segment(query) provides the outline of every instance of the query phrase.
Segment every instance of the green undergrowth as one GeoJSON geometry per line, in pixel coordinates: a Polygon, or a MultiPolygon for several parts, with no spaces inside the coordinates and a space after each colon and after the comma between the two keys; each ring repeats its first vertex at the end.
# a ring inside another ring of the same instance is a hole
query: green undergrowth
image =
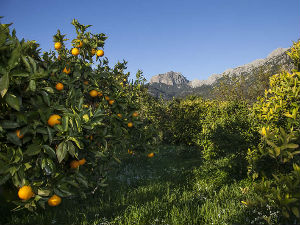
{"type": "MultiPolygon", "coordinates": [[[[70,200],[64,199],[60,206],[53,208],[48,207],[44,210],[38,211],[36,216],[26,211],[14,213],[1,209],[1,224],[109,224],[176,224],[180,225],[185,224],[265,224],[265,220],[257,219],[259,215],[254,211],[247,208],[241,201],[252,195],[250,181],[246,179],[242,180],[235,180],[226,167],[228,163],[225,159],[212,162],[204,162],[196,148],[165,145],[156,150],[154,158],[149,158],[139,155],[127,155],[122,159],[122,163],[114,168],[110,173],[107,187],[94,195],[88,195],[88,198],[83,200],[79,199],[70,200]]],[[[276,212],[269,211],[265,214],[272,215],[276,220],[276,212]]]]}

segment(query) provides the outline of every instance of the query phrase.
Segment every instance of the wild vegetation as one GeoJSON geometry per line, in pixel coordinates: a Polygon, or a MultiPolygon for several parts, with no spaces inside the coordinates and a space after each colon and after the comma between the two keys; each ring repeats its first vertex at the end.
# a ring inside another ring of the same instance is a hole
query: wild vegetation
{"type": "Polygon", "coordinates": [[[53,37],[55,51],[46,52],[40,57],[38,44],[33,41],[18,41],[14,30],[10,35],[9,24],[1,24],[0,39],[0,186],[0,218],[1,224],[196,224],[300,224],[300,218],[300,135],[299,113],[300,97],[300,41],[294,43],[289,53],[296,67],[291,73],[283,70],[276,74],[262,73],[248,84],[244,79],[225,78],[215,90],[214,98],[208,100],[195,96],[165,101],[151,97],[145,87],[142,72],[138,71],[135,82],[128,82],[129,73],[125,73],[126,62],[116,64],[113,69],[108,66],[108,59],[104,57],[104,44],[107,37],[103,34],[92,34],[86,31],[88,27],[72,20],[77,36],[72,42],[73,49],[65,48],[66,37],[58,31],[53,37]],[[90,66],[98,62],[95,70],[90,66]]]}

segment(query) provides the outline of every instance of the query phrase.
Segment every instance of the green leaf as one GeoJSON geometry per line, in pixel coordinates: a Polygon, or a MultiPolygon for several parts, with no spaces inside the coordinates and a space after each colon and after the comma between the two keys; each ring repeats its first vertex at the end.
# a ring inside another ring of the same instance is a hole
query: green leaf
{"type": "Polygon", "coordinates": [[[18,128],[20,126],[19,123],[7,120],[2,121],[0,122],[0,126],[5,129],[11,129],[18,128]]]}
{"type": "Polygon", "coordinates": [[[299,147],[299,145],[297,144],[289,143],[291,144],[287,144],[286,147],[287,148],[291,149],[295,149],[299,147]]]}
{"type": "Polygon", "coordinates": [[[6,74],[1,77],[0,82],[0,93],[3,98],[6,93],[8,89],[9,85],[9,77],[7,72],[6,74]]]}
{"type": "Polygon", "coordinates": [[[30,144],[27,148],[27,150],[23,153],[30,156],[31,156],[39,154],[41,151],[41,145],[37,143],[32,143],[34,144],[30,144]]]}
{"type": "Polygon", "coordinates": [[[36,64],[34,60],[34,59],[29,56],[26,57],[30,60],[29,61],[31,64],[33,68],[33,73],[36,73],[36,64]]]}
{"type": "Polygon", "coordinates": [[[278,147],[272,142],[268,140],[266,140],[267,144],[268,144],[273,147],[276,148],[278,147]]]}
{"type": "Polygon", "coordinates": [[[7,95],[6,93],[5,99],[8,105],[15,109],[15,110],[20,111],[20,107],[21,103],[20,99],[16,96],[9,93],[7,95]]]}
{"type": "Polygon", "coordinates": [[[66,132],[68,129],[68,124],[69,118],[66,114],[66,116],[63,116],[62,120],[62,124],[63,130],[64,131],[66,132]]]}
{"type": "Polygon", "coordinates": [[[43,101],[48,105],[46,106],[50,106],[50,99],[48,93],[44,91],[41,91],[43,97],[43,101]]]}
{"type": "Polygon", "coordinates": [[[26,68],[27,73],[28,72],[31,72],[31,68],[30,65],[27,60],[25,56],[21,56],[21,58],[26,68]]]}
{"type": "Polygon", "coordinates": [[[43,196],[49,196],[51,192],[51,190],[45,189],[38,189],[38,195],[43,196]]]}
{"type": "Polygon", "coordinates": [[[14,49],[11,54],[11,56],[8,62],[8,65],[10,70],[14,68],[18,63],[17,61],[19,60],[20,56],[20,46],[19,46],[15,48],[14,49]]]}
{"type": "Polygon", "coordinates": [[[70,192],[65,193],[67,192],[61,190],[58,188],[54,188],[54,193],[59,196],[62,197],[66,197],[70,196],[70,192]]]}
{"type": "Polygon", "coordinates": [[[51,94],[54,94],[54,92],[53,88],[49,87],[45,87],[44,90],[51,94]]]}
{"type": "Polygon", "coordinates": [[[43,145],[43,147],[45,151],[51,158],[55,159],[56,158],[56,154],[54,149],[47,145],[43,145]]]}
{"type": "Polygon", "coordinates": [[[67,144],[65,142],[61,142],[58,146],[57,148],[56,155],[59,162],[60,164],[63,160],[67,155],[67,144]]]}
{"type": "Polygon", "coordinates": [[[297,207],[293,207],[292,210],[293,214],[298,218],[300,218],[300,216],[299,209],[297,207]]]}
{"type": "Polygon", "coordinates": [[[79,142],[76,138],[72,137],[69,137],[69,140],[73,141],[79,149],[82,149],[82,147],[81,147],[79,142]]]}
{"type": "Polygon", "coordinates": [[[67,141],[67,150],[71,156],[75,157],[76,154],[74,145],[73,144],[71,141],[67,141]]]}
{"type": "Polygon", "coordinates": [[[52,143],[53,139],[52,133],[50,128],[48,126],[47,128],[48,134],[50,145],[52,143]]]}
{"type": "Polygon", "coordinates": [[[7,134],[7,140],[16,145],[21,146],[22,144],[21,139],[19,139],[15,132],[11,132],[7,134]]]}
{"type": "Polygon", "coordinates": [[[278,157],[279,156],[281,151],[279,147],[277,147],[273,150],[275,150],[275,156],[278,157]]]}
{"type": "Polygon", "coordinates": [[[30,90],[34,92],[36,91],[36,82],[34,80],[30,80],[29,84],[29,88],[28,86],[29,90],[30,90]]]}
{"type": "Polygon", "coordinates": [[[79,177],[81,176],[77,176],[76,179],[80,184],[82,184],[87,188],[88,187],[88,183],[84,177],[83,176],[79,177]]]}

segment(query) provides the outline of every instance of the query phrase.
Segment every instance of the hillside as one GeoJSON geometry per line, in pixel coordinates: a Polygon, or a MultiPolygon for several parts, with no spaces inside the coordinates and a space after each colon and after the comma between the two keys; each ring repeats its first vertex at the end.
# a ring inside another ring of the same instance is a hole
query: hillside
{"type": "Polygon", "coordinates": [[[165,73],[156,75],[151,78],[149,83],[145,85],[148,87],[148,92],[153,96],[158,98],[161,95],[165,99],[170,99],[174,97],[181,98],[191,94],[196,95],[200,95],[206,98],[211,96],[213,87],[217,85],[220,80],[225,77],[239,77],[244,76],[248,81],[254,82],[253,77],[260,72],[268,70],[270,74],[274,74],[278,72],[281,67],[289,71],[293,68],[292,62],[286,53],[289,48],[277,48],[269,54],[266,58],[254,60],[254,61],[244,65],[233,68],[228,69],[220,74],[213,74],[209,76],[207,80],[201,80],[197,79],[190,81],[181,73],[172,71],[165,73]]]}

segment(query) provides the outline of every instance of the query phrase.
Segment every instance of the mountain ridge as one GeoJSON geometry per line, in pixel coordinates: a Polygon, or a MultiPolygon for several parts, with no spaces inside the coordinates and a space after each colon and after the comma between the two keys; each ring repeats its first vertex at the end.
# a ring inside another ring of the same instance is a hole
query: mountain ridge
{"type": "Polygon", "coordinates": [[[257,59],[251,62],[234,68],[230,68],[219,74],[214,74],[210,75],[207,79],[203,80],[196,79],[189,81],[182,73],[178,72],[170,71],[163,74],[159,74],[151,77],[150,82],[146,85],[148,85],[148,90],[151,95],[157,97],[162,94],[163,98],[169,99],[170,98],[185,95],[181,93],[183,92],[188,93],[195,92],[202,87],[207,90],[209,86],[213,86],[219,79],[225,76],[233,77],[234,76],[249,76],[254,73],[257,73],[260,68],[268,68],[272,72],[276,72],[277,66],[282,65],[283,69],[290,71],[294,68],[291,60],[285,52],[290,48],[277,48],[270,53],[266,58],[262,59],[257,59]]]}

